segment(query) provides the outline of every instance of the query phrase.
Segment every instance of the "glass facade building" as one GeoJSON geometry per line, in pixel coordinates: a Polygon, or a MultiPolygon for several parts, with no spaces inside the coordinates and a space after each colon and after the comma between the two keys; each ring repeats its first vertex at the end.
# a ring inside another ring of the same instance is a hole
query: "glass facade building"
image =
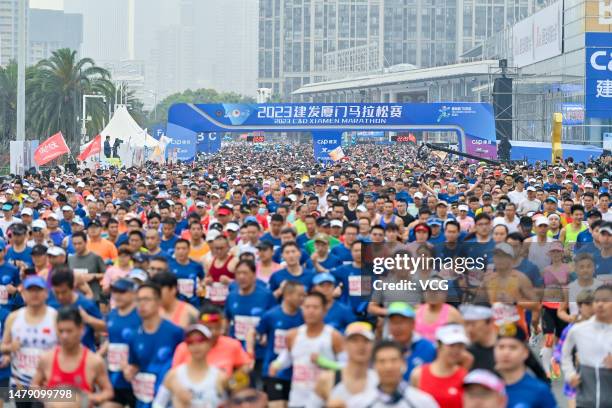
{"type": "Polygon", "coordinates": [[[373,46],[378,50],[378,65],[380,69],[399,64],[412,64],[418,67],[433,67],[457,62],[463,53],[481,43],[496,32],[529,15],[537,6],[537,0],[260,0],[259,13],[259,60],[258,75],[260,88],[272,88],[272,93],[288,99],[293,91],[308,83],[319,82],[327,79],[324,67],[325,55],[331,53],[356,47],[373,46]]]}

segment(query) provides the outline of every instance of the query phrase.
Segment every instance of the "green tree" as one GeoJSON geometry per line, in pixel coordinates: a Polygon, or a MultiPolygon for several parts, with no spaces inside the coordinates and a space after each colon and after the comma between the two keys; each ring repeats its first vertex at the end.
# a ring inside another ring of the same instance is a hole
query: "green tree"
{"type": "MultiPolygon", "coordinates": [[[[33,106],[30,116],[32,128],[39,138],[43,139],[59,131],[63,133],[69,146],[73,152],[77,152],[80,144],[80,123],[77,119],[81,117],[82,99],[83,94],[97,94],[104,95],[108,104],[113,100],[115,87],[110,79],[109,71],[95,65],[94,61],[89,58],[77,59],[76,51],[68,49],[60,49],[53,52],[50,58],[41,61],[37,64],[35,74],[31,81],[31,92],[27,92],[33,106]]],[[[87,124],[88,134],[100,131],[106,119],[108,111],[107,105],[101,98],[87,99],[87,116],[92,118],[87,124]]]]}
{"type": "Polygon", "coordinates": [[[17,98],[17,65],[13,60],[5,67],[0,67],[0,137],[3,145],[13,138],[15,137],[16,121],[16,116],[17,106],[16,102],[17,98]]]}
{"type": "Polygon", "coordinates": [[[160,122],[167,122],[168,110],[175,103],[255,103],[255,100],[251,97],[244,96],[233,92],[220,93],[213,89],[202,89],[193,90],[189,89],[188,90],[170,95],[157,104],[157,106],[150,112],[146,123],[148,127],[160,122]]]}

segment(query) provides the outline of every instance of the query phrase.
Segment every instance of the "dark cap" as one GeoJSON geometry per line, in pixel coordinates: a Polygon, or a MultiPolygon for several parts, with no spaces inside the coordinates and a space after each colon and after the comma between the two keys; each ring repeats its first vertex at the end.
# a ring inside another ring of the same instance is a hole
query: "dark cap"
{"type": "Polygon", "coordinates": [[[267,241],[260,241],[256,246],[256,247],[258,250],[262,250],[273,249],[273,245],[271,242],[267,241]]]}
{"type": "Polygon", "coordinates": [[[47,253],[48,248],[44,245],[42,245],[38,244],[40,245],[35,245],[32,249],[31,255],[33,256],[37,256],[46,255],[47,253]]]}
{"type": "Polygon", "coordinates": [[[91,227],[100,227],[102,226],[100,221],[96,219],[92,219],[94,220],[91,220],[88,226],[88,228],[91,227]]]}

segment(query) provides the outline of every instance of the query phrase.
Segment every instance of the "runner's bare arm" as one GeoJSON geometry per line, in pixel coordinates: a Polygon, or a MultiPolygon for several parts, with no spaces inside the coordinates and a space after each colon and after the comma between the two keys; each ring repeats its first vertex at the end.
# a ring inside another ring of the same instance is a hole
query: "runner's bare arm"
{"type": "Polygon", "coordinates": [[[104,320],[96,318],[87,313],[81,306],[79,309],[80,310],[83,321],[85,323],[94,329],[94,331],[98,332],[105,331],[106,329],[106,323],[104,320]]]}
{"type": "Polygon", "coordinates": [[[540,305],[537,301],[536,293],[532,284],[528,277],[521,273],[519,276],[519,284],[521,299],[518,299],[517,304],[522,307],[530,310],[535,311],[539,309],[540,305]]]}
{"type": "Polygon", "coordinates": [[[375,302],[369,302],[367,310],[369,314],[373,314],[381,317],[385,317],[387,314],[387,309],[384,307],[375,302]]]}
{"type": "Polygon", "coordinates": [[[322,401],[326,402],[329,398],[333,385],[335,377],[335,372],[330,370],[326,370],[321,372],[315,386],[315,392],[322,401]]]}
{"type": "Polygon", "coordinates": [[[451,306],[449,310],[448,323],[454,323],[463,324],[463,319],[460,313],[455,307],[451,306]]]}
{"type": "Polygon", "coordinates": [[[94,378],[93,382],[96,386],[97,392],[93,393],[89,396],[89,400],[96,405],[113,398],[114,393],[112,385],[110,381],[104,360],[98,355],[92,353],[90,358],[93,358],[94,378]]]}
{"type": "Polygon", "coordinates": [[[421,366],[414,368],[410,376],[410,382],[413,386],[418,388],[419,386],[421,375],[421,366]]]}
{"type": "Polygon", "coordinates": [[[3,336],[2,340],[2,344],[0,346],[0,353],[9,353],[14,351],[14,346],[12,337],[11,332],[14,321],[16,317],[17,312],[15,311],[10,314],[7,318],[5,323],[3,336]]]}
{"type": "Polygon", "coordinates": [[[335,353],[338,354],[344,351],[344,339],[342,335],[338,331],[334,330],[332,333],[332,346],[335,353]]]}
{"type": "Polygon", "coordinates": [[[40,357],[38,364],[38,366],[30,384],[30,388],[43,387],[47,382],[47,372],[49,368],[51,361],[53,357],[54,350],[47,352],[40,357]]]}
{"type": "Polygon", "coordinates": [[[197,309],[192,305],[190,304],[186,304],[187,313],[189,317],[189,324],[193,324],[197,322],[199,319],[199,313],[197,309]]]}

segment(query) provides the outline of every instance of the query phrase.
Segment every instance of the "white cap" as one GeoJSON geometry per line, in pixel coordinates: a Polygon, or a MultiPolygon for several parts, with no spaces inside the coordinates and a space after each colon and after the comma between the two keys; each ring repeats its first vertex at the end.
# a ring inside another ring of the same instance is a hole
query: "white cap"
{"type": "Polygon", "coordinates": [[[87,196],[85,200],[88,201],[92,202],[96,202],[98,200],[92,195],[94,194],[91,194],[87,195],[87,196]]]}
{"type": "Polygon", "coordinates": [[[32,222],[32,228],[37,228],[46,229],[46,223],[44,220],[40,219],[39,219],[32,222]]]}
{"type": "Polygon", "coordinates": [[[210,196],[213,197],[220,198],[219,194],[215,193],[211,193],[210,196]]]}
{"type": "Polygon", "coordinates": [[[342,196],[340,196],[340,201],[343,201],[348,202],[349,199],[348,196],[344,195],[342,196]]]}
{"type": "Polygon", "coordinates": [[[71,206],[67,205],[65,205],[60,209],[63,211],[74,211],[74,210],[71,206]]]}
{"type": "Polygon", "coordinates": [[[206,241],[209,242],[214,240],[218,237],[221,236],[221,232],[215,229],[210,229],[206,235],[206,241]]]}
{"type": "Polygon", "coordinates": [[[69,193],[74,193],[76,192],[74,188],[70,187],[66,189],[66,192],[69,193]]]}
{"type": "Polygon", "coordinates": [[[418,191],[414,194],[414,198],[417,198],[421,199],[423,198],[423,194],[419,191],[418,191]]]}
{"type": "Polygon", "coordinates": [[[342,221],[338,220],[331,220],[330,225],[330,227],[338,227],[342,228],[343,226],[343,225],[342,221]]]}
{"type": "Polygon", "coordinates": [[[197,203],[196,201],[196,207],[200,208],[204,208],[206,207],[206,203],[202,201],[198,201],[197,203]]]}
{"type": "Polygon", "coordinates": [[[231,222],[227,224],[224,229],[227,231],[237,232],[240,230],[240,226],[236,223],[235,222],[231,222]]]}
{"type": "Polygon", "coordinates": [[[83,226],[85,226],[84,221],[78,216],[77,216],[73,218],[72,222],[73,224],[77,224],[83,226]]]}
{"type": "Polygon", "coordinates": [[[51,212],[46,216],[47,220],[48,218],[52,218],[56,220],[60,220],[59,219],[58,215],[53,212],[51,212]]]}
{"type": "Polygon", "coordinates": [[[548,218],[544,216],[543,216],[536,218],[535,225],[537,227],[543,225],[549,225],[548,218]]]}
{"type": "Polygon", "coordinates": [[[469,342],[464,329],[462,325],[458,324],[449,324],[441,326],[437,329],[436,334],[436,339],[445,345],[449,345],[461,343],[466,345],[470,343],[469,342]]]}
{"type": "Polygon", "coordinates": [[[464,204],[462,204],[458,206],[458,210],[461,211],[467,211],[465,212],[469,211],[469,206],[464,204]]]}
{"type": "Polygon", "coordinates": [[[297,189],[301,189],[299,190],[303,189],[303,185],[300,183],[296,184],[295,187],[297,189]]]}
{"type": "Polygon", "coordinates": [[[232,185],[237,186],[241,184],[240,182],[241,181],[237,179],[233,181],[232,184],[232,185]]]}
{"type": "Polygon", "coordinates": [[[21,215],[27,215],[32,216],[33,214],[33,210],[30,208],[24,208],[23,210],[22,208],[21,215]]]}
{"type": "Polygon", "coordinates": [[[297,196],[293,194],[289,194],[291,195],[288,195],[288,199],[289,199],[293,202],[295,202],[297,200],[297,196]]]}
{"type": "Polygon", "coordinates": [[[80,180],[77,184],[77,187],[82,188],[86,187],[85,186],[85,183],[81,181],[80,180]]]}
{"type": "Polygon", "coordinates": [[[525,190],[528,191],[534,191],[534,192],[536,191],[535,187],[531,186],[530,186],[525,190]]]}
{"type": "Polygon", "coordinates": [[[47,254],[53,256],[57,256],[66,255],[66,253],[64,249],[58,246],[51,246],[53,247],[49,247],[47,251],[47,254]]]}

